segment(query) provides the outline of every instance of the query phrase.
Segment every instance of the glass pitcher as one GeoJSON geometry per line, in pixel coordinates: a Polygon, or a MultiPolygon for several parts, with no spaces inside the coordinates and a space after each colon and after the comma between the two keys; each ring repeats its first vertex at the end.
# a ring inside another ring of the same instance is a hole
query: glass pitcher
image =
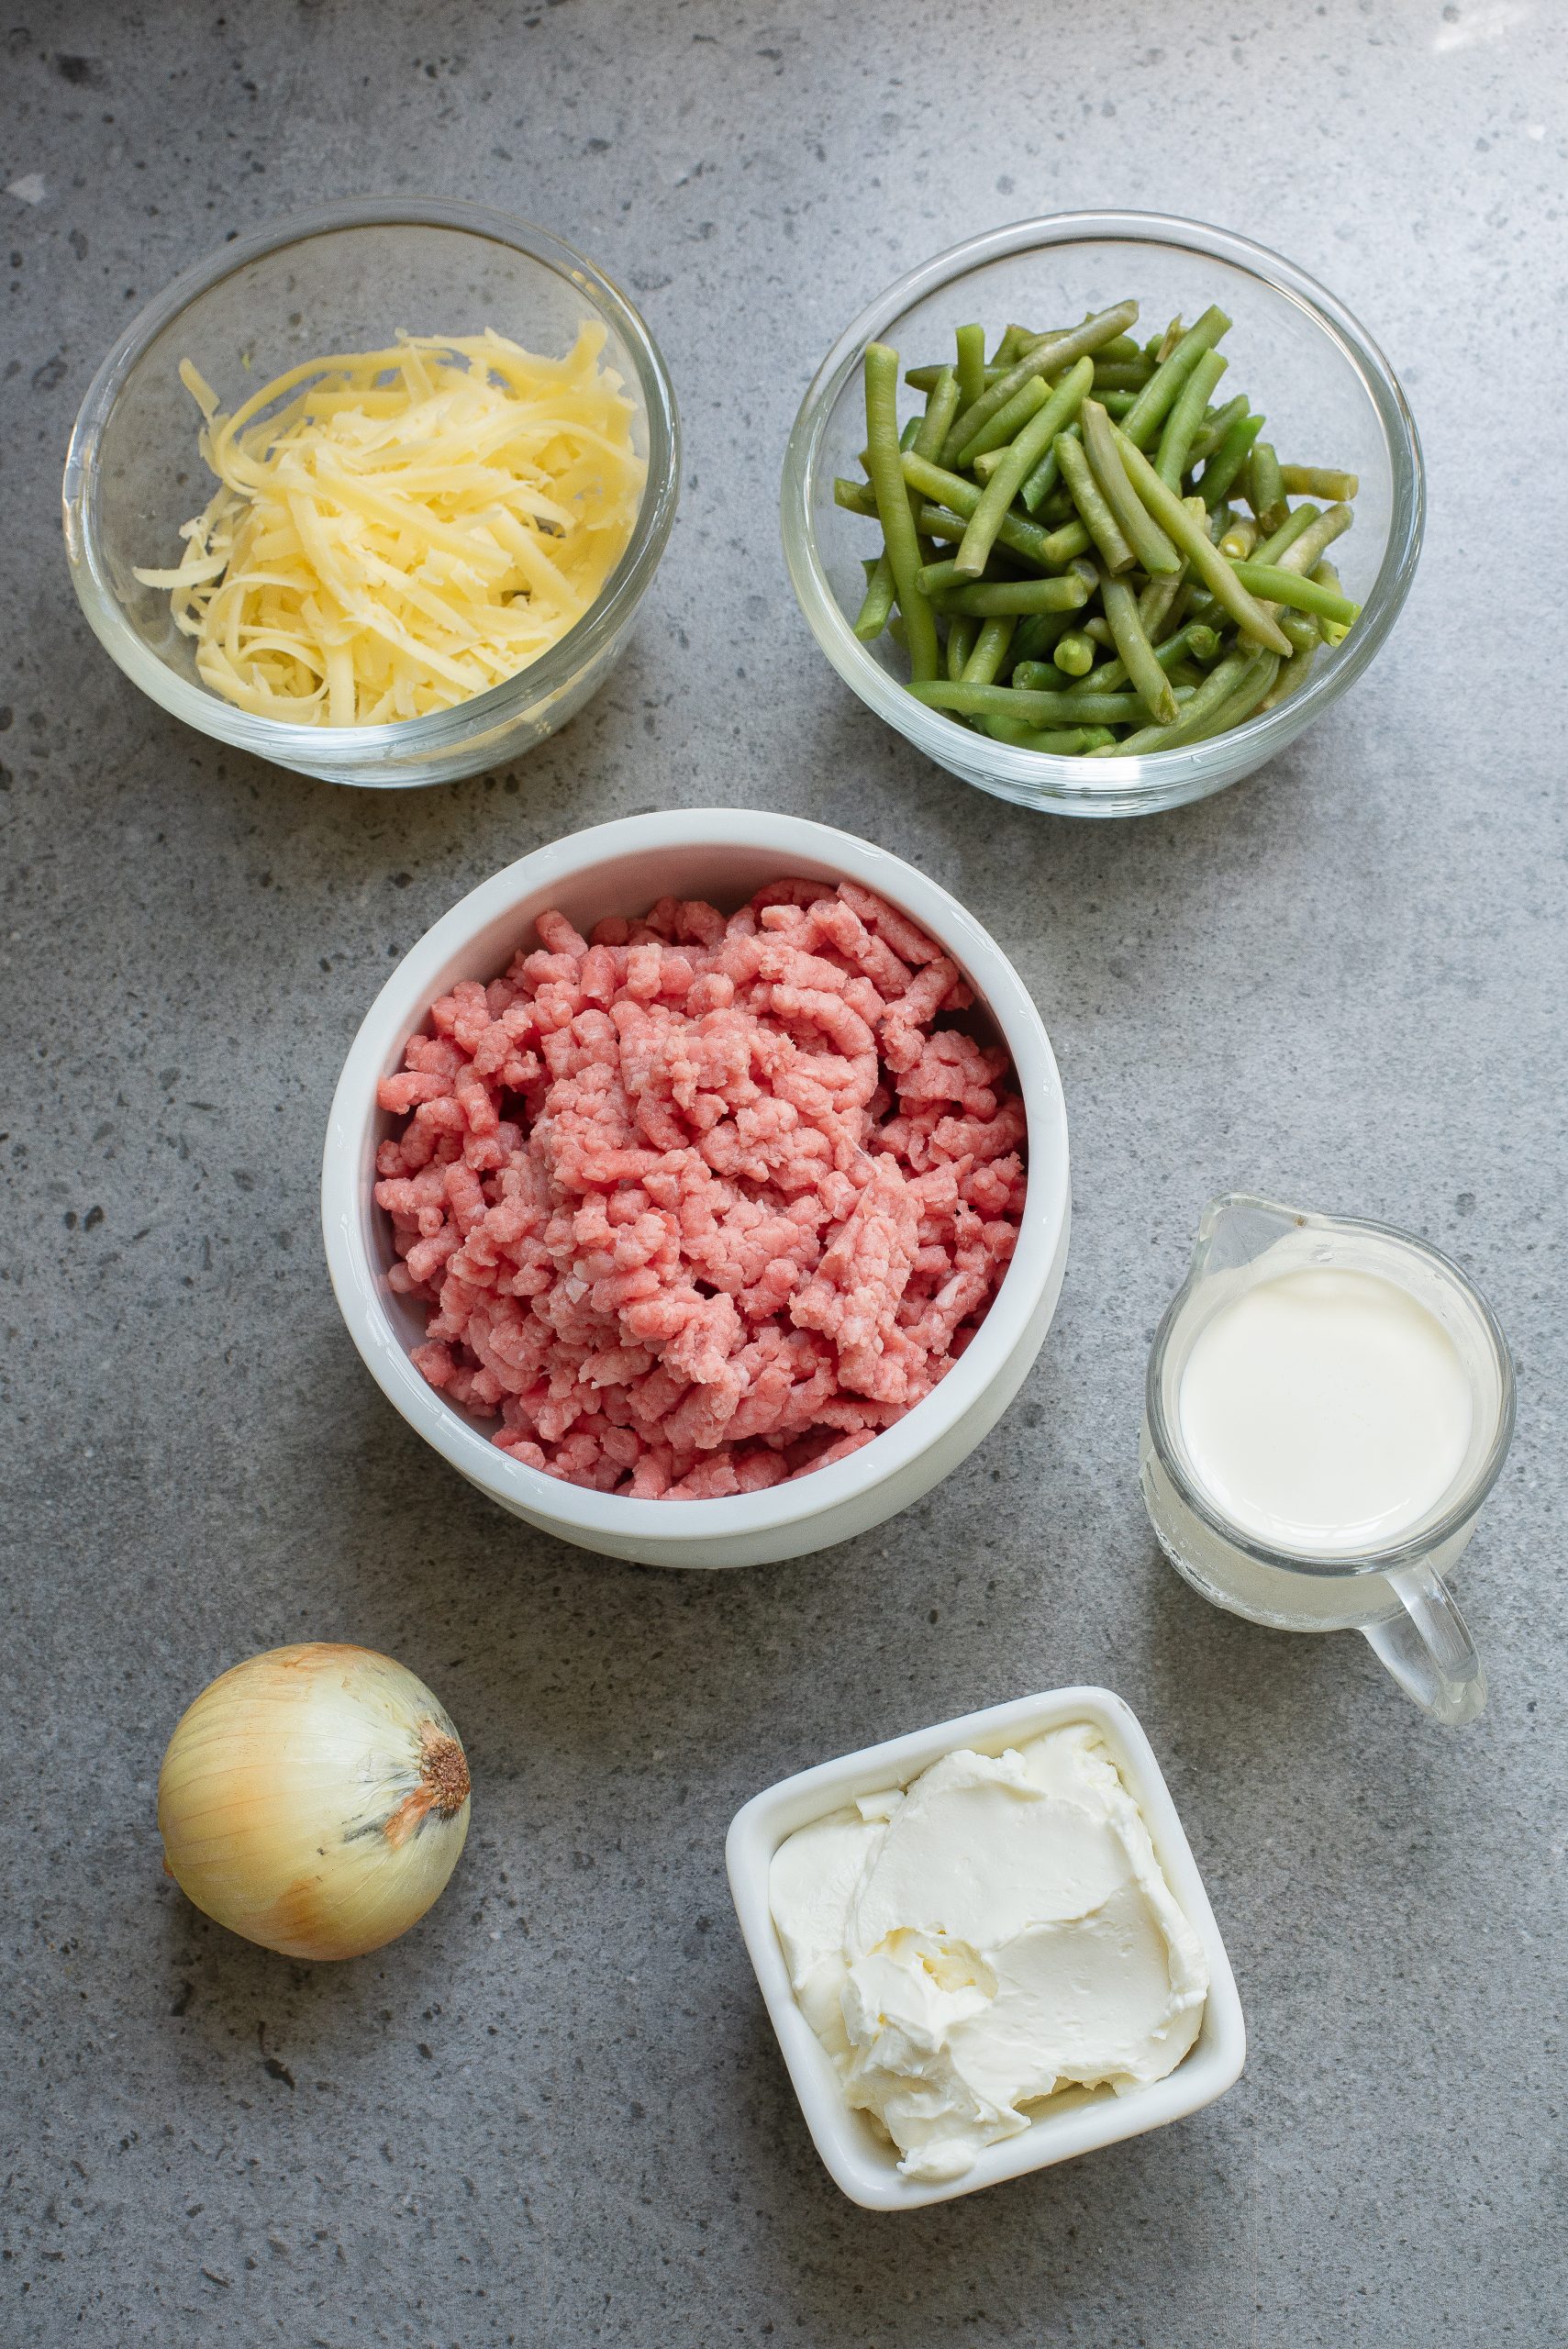
{"type": "Polygon", "coordinates": [[[1453,1726],[1477,1718],[1486,1702],[1485,1671],[1445,1579],[1471,1538],[1477,1514],[1500,1471],[1513,1432],[1514,1379],[1507,1345],[1490,1307],[1451,1262],[1414,1236],[1372,1222],[1297,1210],[1261,1197],[1234,1194],[1212,1201],[1202,1216],[1188,1276],[1160,1323],[1150,1358],[1140,1457],[1141,1489],[1159,1542],[1180,1574],[1213,1603],[1255,1622],[1296,1631],[1359,1629],[1408,1697],[1435,1721],[1453,1726]],[[1405,1289],[1431,1313],[1453,1342],[1470,1385],[1473,1414],[1467,1453],[1449,1488],[1397,1542],[1361,1553],[1314,1556],[1274,1550],[1229,1521],[1199,1480],[1184,1446],[1178,1401],[1184,1367],[1196,1338],[1214,1314],[1249,1288],[1286,1273],[1329,1267],[1378,1275],[1405,1289]]]}

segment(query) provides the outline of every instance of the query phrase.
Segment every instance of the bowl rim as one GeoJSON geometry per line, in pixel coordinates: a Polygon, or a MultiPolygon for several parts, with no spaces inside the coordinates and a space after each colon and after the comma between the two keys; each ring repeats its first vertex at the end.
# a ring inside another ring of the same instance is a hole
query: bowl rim
{"type": "Polygon", "coordinates": [[[1350,310],[1324,285],[1273,249],[1212,224],[1158,211],[1113,210],[1053,213],[1009,223],[947,248],[885,288],[843,331],[817,369],[800,404],[786,449],[779,499],[785,561],[797,600],[819,647],[858,698],[922,751],[944,765],[943,748],[980,747],[980,737],[917,702],[854,635],[818,557],[810,498],[828,419],[867,344],[913,304],[1009,254],[1079,243],[1162,244],[1213,258],[1262,283],[1309,316],[1355,372],[1373,405],[1388,446],[1392,513],[1384,557],[1357,623],[1329,664],[1277,707],[1206,742],[1162,752],[1091,760],[1022,750],[987,739],[983,751],[993,779],[978,785],[1019,805],[1086,813],[1154,811],[1235,779],[1283,749],[1356,681],[1375,655],[1398,617],[1412,582],[1425,527],[1425,479],[1418,431],[1398,381],[1381,349],[1350,310]]]}
{"type": "Polygon", "coordinates": [[[877,845],[804,818],[744,809],[695,808],[615,818],[543,845],[469,891],[404,954],[366,1013],[345,1060],[328,1116],[323,1154],[321,1206],[328,1268],[342,1317],[366,1366],[400,1415],[451,1464],[494,1499],[517,1505],[528,1518],[671,1553],[782,1529],[832,1513],[896,1475],[968,1412],[1024,1338],[1038,1297],[1048,1282],[1070,1215],[1067,1119],[1060,1076],[1044,1023],[1019,975],[989,933],[938,883],[877,845]],[[382,1274],[363,1245],[361,1185],[378,1078],[397,1065],[405,1038],[428,1016],[435,974],[520,900],[641,850],[761,845],[779,856],[782,874],[792,856],[817,862],[887,896],[939,941],[975,984],[1012,1055],[1029,1120],[1029,1175],[1018,1243],[988,1310],[966,1350],[929,1396],[851,1456],[754,1494],[675,1501],[635,1499],[568,1483],[515,1460],[426,1383],[385,1310],[382,1274]]]}
{"type": "Polygon", "coordinates": [[[84,394],[68,444],[61,490],[67,557],[81,606],[99,640],[127,675],[157,704],[198,730],[278,763],[331,756],[346,768],[439,753],[559,693],[627,624],[651,582],[670,535],[681,485],[681,429],[673,385],[658,343],[628,296],[586,256],[543,227],[495,207],[432,197],[361,196],[285,216],[214,250],[176,275],[117,337],[84,394]],[[631,536],[614,571],[587,611],[533,663],[453,707],[385,724],[329,729],[256,717],[182,675],[150,648],[128,620],[106,569],[96,529],[97,453],[124,382],[149,347],[195,299],[251,262],[317,238],[366,228],[438,228],[479,236],[525,255],[570,282],[617,335],[631,358],[648,423],[648,478],[631,536]]]}
{"type": "Polygon", "coordinates": [[[753,1795],[734,1817],[726,1838],[727,1872],[742,1938],[795,2092],[818,2154],[841,2191],[863,2208],[883,2210],[917,2208],[965,2195],[1185,2118],[1226,2093],[1242,2073],[1246,2054],[1245,2022],[1233,1971],[1192,1846],[1147,1733],[1127,1700],[1104,1687],[1079,1685],[1029,1694],[909,1731],[814,1765],[753,1795]],[[1130,2092],[1041,2113],[1027,2131],[989,2146],[958,2179],[931,2183],[899,2176],[893,2149],[873,2142],[868,2124],[846,2105],[833,2063],[795,1999],[770,1909],[768,1880],[773,1854],[791,1832],[862,1795],[906,1784],[943,1755],[966,1745],[995,1753],[1020,1741],[1084,1720],[1102,1734],[1139,1809],[1177,1903],[1204,1943],[1211,1982],[1199,2038],[1172,2074],[1130,2092]]]}

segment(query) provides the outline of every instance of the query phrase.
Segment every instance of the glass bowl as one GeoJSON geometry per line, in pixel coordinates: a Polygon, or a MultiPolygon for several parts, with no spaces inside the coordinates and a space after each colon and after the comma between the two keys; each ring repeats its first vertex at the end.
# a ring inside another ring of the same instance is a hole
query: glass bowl
{"type": "Polygon", "coordinates": [[[1320,285],[1270,250],[1225,230],[1169,216],[1129,212],[1064,214],[1006,226],[947,250],[893,284],[854,321],[826,358],[803,400],[786,451],[781,501],[784,553],[800,607],[824,653],[859,697],[940,765],[992,795],[1037,809],[1092,817],[1125,817],[1200,799],[1252,772],[1293,740],[1361,675],[1387,635],[1408,592],[1419,550],[1424,515],[1423,471],[1416,426],[1387,362],[1350,313],[1320,285]],[[1335,565],[1363,613],[1340,647],[1321,654],[1307,685],[1273,710],[1210,740],[1151,755],[1084,759],[1052,755],[1003,745],[912,699],[890,637],[863,645],[851,627],[865,588],[860,559],[879,548],[874,524],[833,504],[834,476],[858,477],[865,433],[862,364],[866,343],[876,339],[896,346],[904,366],[948,359],[957,325],[981,320],[993,340],[1008,322],[1068,320],[1130,296],[1140,300],[1143,335],[1178,313],[1191,319],[1215,301],[1232,317],[1228,385],[1250,391],[1284,462],[1339,466],[1360,473],[1355,526],[1334,548],[1335,565]]]}
{"type": "Polygon", "coordinates": [[[679,426],[673,387],[653,338],[625,297],[591,262],[542,229],[497,211],[457,203],[362,199],[296,217],[231,242],[176,279],[122,334],[91,384],[72,435],[63,484],[65,540],[76,592],[94,630],[128,676],[163,708],[209,736],[300,773],[366,787],[406,787],[448,782],[520,757],[573,716],[608,675],[668,540],[679,491],[679,426]],[[188,356],[229,407],[275,373],[317,353],[379,348],[401,331],[443,335],[479,332],[488,326],[550,356],[565,352],[586,317],[606,327],[605,362],[618,372],[634,406],[633,439],[650,471],[630,542],[596,601],[563,638],[517,675],[450,709],[393,724],[337,729],[272,721],[235,707],[199,682],[189,640],[174,630],[167,592],[138,584],[133,570],[176,561],[179,526],[206,503],[213,486],[197,451],[198,413],[177,372],[188,356]]]}

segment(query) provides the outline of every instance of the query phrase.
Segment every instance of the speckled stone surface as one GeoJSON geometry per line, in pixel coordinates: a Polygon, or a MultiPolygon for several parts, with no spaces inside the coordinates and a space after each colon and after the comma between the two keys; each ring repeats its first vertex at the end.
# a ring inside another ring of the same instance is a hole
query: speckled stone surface
{"type": "Polygon", "coordinates": [[[7,1387],[0,2337],[14,2343],[686,2348],[763,2341],[830,2348],[1541,2345],[1562,2340],[1563,1340],[1562,463],[1564,44],[1543,0],[1078,8],[651,5],[74,3],[14,12],[0,73],[4,450],[4,1314],[7,1387]],[[709,1579],[645,1574],[559,1548],[484,1505],[392,1415],[353,1354],[326,1286],[314,1206],[323,1119],[346,1043],[394,957],[478,877],[579,823],[680,801],[786,807],[858,829],[923,863],[987,921],[1035,990],[1060,1053],[1073,1121],[1076,1219],[1065,1294],[1046,1354],[1003,1425],[924,1506],[863,1541],[804,1564],[709,1579]],[[1282,246],[1367,319],[1404,377],[1427,441],[1433,513],[1421,573],[1399,631],[1351,699],[1257,781],[1175,817],[1102,828],[1032,818],[968,793],[883,731],[828,672],[793,607],[775,537],[775,473],[799,391],[845,320],[898,271],[971,230],[1029,211],[1118,203],[1195,211],[1282,246]],[[224,238],[311,200],[380,186],[485,199],[550,222],[636,290],[673,365],[689,435],[684,506],[631,654],[593,709],[519,771],[418,795],[358,795],[217,753],[137,696],[77,616],[59,543],[58,469],[75,405],[106,342],[167,278],[224,238]],[[842,2201],[815,2160],[759,2004],[722,1876],[724,1827],[751,1791],[812,1759],[982,1702],[1082,1677],[1111,1684],[1139,1709],[1169,1774],[1232,1953],[1251,2032],[1247,2076],[1224,2102],[1171,2131],[916,2218],[871,2217],[842,2201]],[[1518,1355],[1518,1439],[1462,1578],[1495,1694],[1481,1725],[1449,1738],[1421,1723],[1358,1640],[1274,1636],[1212,1612],[1159,1561],[1133,1476],[1141,1365],[1204,1198],[1235,1184],[1390,1218],[1455,1250],[1493,1295],[1518,1355]],[[465,1731],[478,1784],[467,1856],[432,1918],[381,1957],[314,1972],[210,1927],[161,1875],[152,1786],[174,1716],[217,1669],[263,1645],[319,1634],[385,1647],[429,1677],[465,1731]]]}

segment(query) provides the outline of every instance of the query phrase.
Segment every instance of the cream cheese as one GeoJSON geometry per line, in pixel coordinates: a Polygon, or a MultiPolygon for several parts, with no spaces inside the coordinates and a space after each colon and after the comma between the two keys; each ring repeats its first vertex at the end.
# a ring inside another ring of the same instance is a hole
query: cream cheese
{"type": "Polygon", "coordinates": [[[899,2148],[901,2173],[922,2181],[946,2181],[965,2172],[984,2146],[1029,2128],[1031,2106],[1062,2087],[1106,2085],[1120,2094],[1169,2074],[1191,2048],[1200,2029],[1209,1977],[1203,1944],[1173,1898],[1141,1817],[1096,1730],[1079,1722],[993,1757],[961,1749],[940,1759],[906,1788],[872,1796],[800,1829],[777,1849],[770,1874],[770,1904],[797,2001],[837,2066],[848,2104],[871,2112],[899,2148]]]}

